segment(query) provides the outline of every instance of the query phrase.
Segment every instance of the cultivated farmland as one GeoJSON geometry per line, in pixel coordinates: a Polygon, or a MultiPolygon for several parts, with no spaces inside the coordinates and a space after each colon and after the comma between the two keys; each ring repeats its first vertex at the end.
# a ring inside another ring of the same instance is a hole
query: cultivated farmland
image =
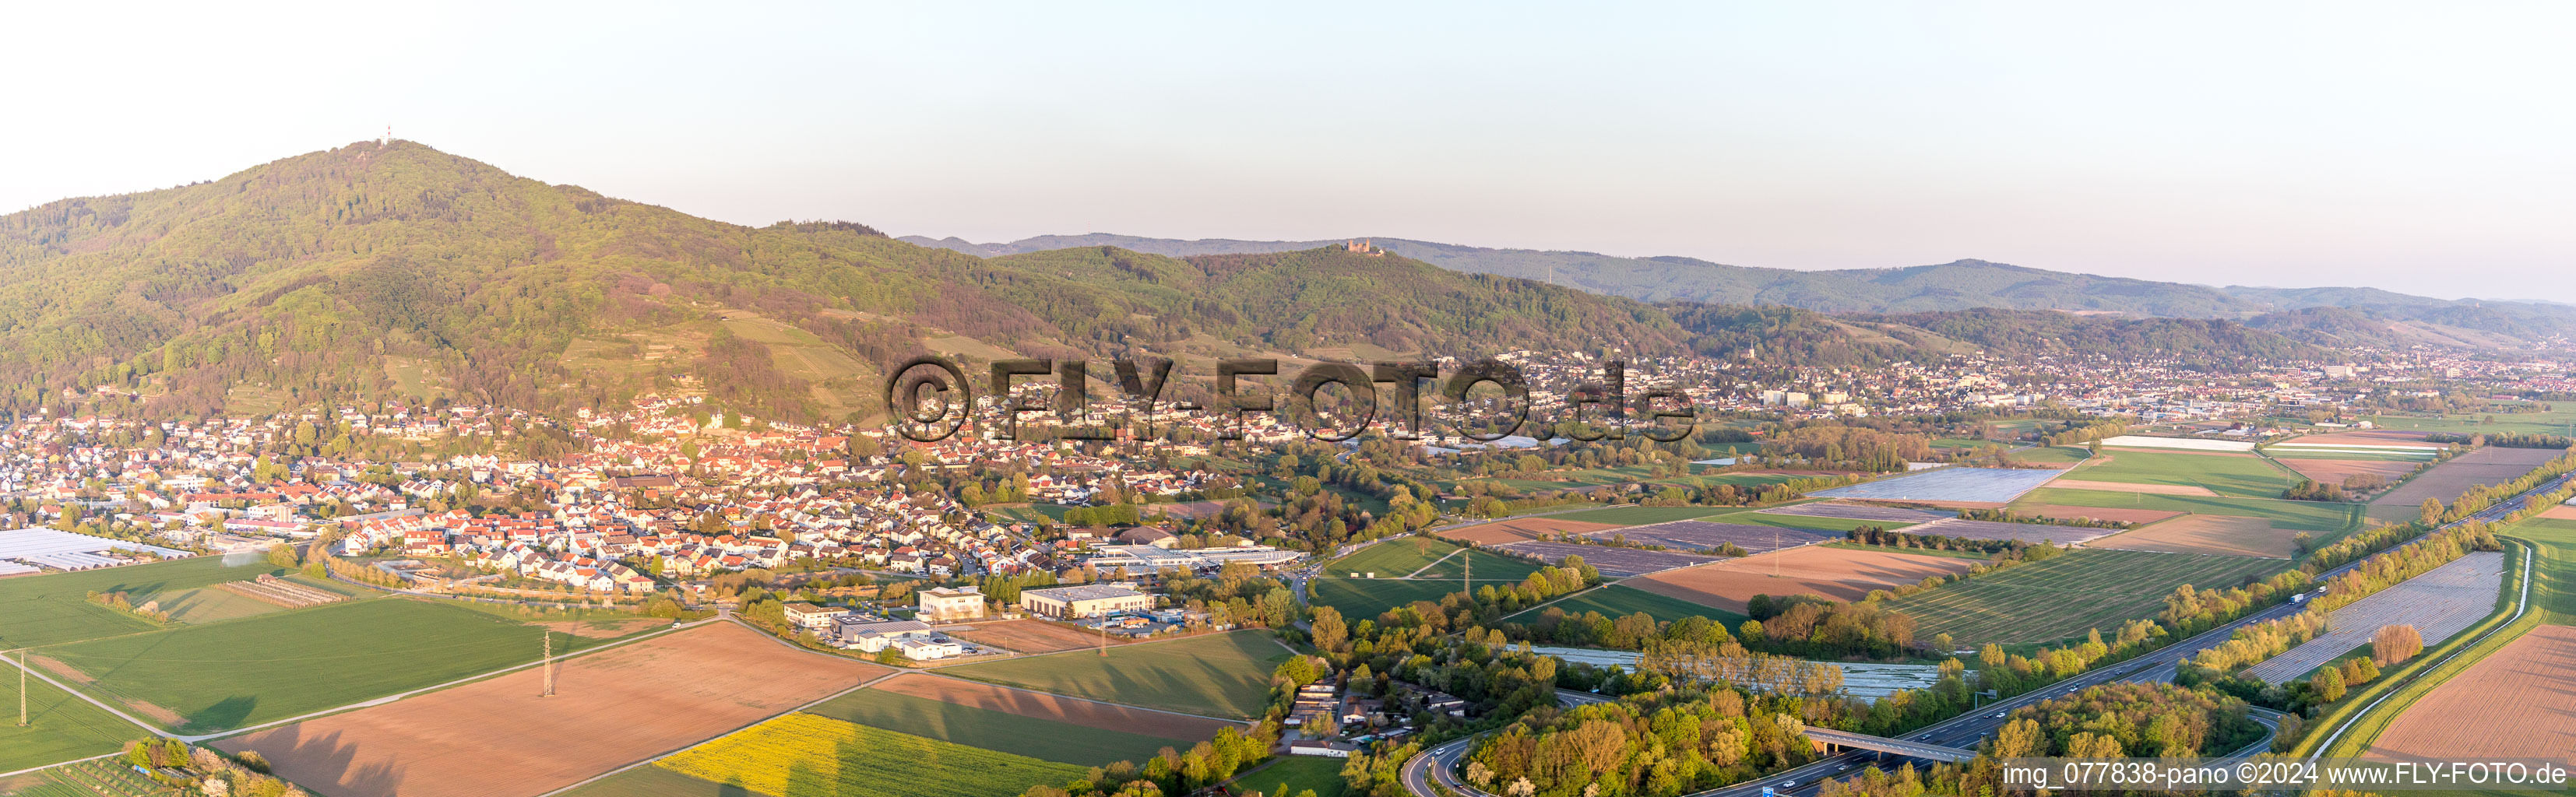
{"type": "Polygon", "coordinates": [[[1731,629],[1748,618],[1742,614],[1626,586],[1624,582],[1582,592],[1514,616],[1515,621],[1526,622],[1551,608],[1578,615],[1588,612],[1596,612],[1614,618],[1642,612],[1661,622],[1670,622],[1684,617],[1701,616],[1726,623],[1731,629]]]}
{"type": "Polygon", "coordinates": [[[1708,507],[1659,507],[1631,506],[1572,512],[1550,516],[1555,519],[1628,526],[1701,518],[1724,513],[1723,509],[1708,507]]]}
{"type": "Polygon", "coordinates": [[[1606,577],[1621,578],[1712,561],[1716,561],[1718,557],[1664,551],[1535,541],[1523,541],[1494,546],[1500,549],[1538,558],[1550,562],[1559,562],[1569,556],[1578,556],[1606,577]]]}
{"type": "Polygon", "coordinates": [[[141,735],[144,731],[39,679],[27,678],[29,727],[15,726],[19,677],[13,666],[0,665],[0,723],[0,772],[13,771],[115,752],[124,741],[141,735]]]}
{"type": "MultiPolygon", "coordinates": [[[[145,718],[178,730],[209,732],[279,719],[425,687],[538,659],[540,630],[500,616],[410,599],[382,598],[265,615],[234,621],[74,643],[39,651],[86,673],[89,691],[123,703],[145,718]]],[[[558,635],[554,650],[559,653],[597,644],[599,640],[558,635]]]]}
{"type": "Polygon", "coordinates": [[[2540,625],[2462,671],[2411,705],[2369,746],[2372,757],[2439,758],[2540,758],[2576,765],[2576,708],[2576,626],[2540,625]]]}
{"type": "Polygon", "coordinates": [[[1856,503],[1842,501],[1824,501],[1762,510],[1765,514],[1839,518],[1905,524],[1929,522],[1955,517],[1953,512],[1916,509],[1856,503]]]}
{"type": "Polygon", "coordinates": [[[2011,508],[2017,512],[2044,517],[2071,520],[2097,520],[2141,524],[2152,523],[2178,516],[2182,512],[2150,509],[2122,509],[2044,504],[2016,504],[2011,508]]]}
{"type": "Polygon", "coordinates": [[[1111,648],[1106,657],[1079,651],[946,668],[946,674],[1065,695],[1192,714],[1231,718],[1249,718],[1260,714],[1267,699],[1271,673],[1290,653],[1261,632],[1246,631],[1111,648]]]}
{"type": "Polygon", "coordinates": [[[2368,643],[2381,627],[2392,624],[2415,625],[2427,650],[2492,613],[2502,580],[2503,552],[2471,552],[2462,558],[2339,608],[2329,615],[2330,630],[2282,654],[2247,669],[2244,674],[2273,684],[2293,679],[2368,643]]]}
{"type": "Polygon", "coordinates": [[[795,650],[733,623],[714,623],[563,661],[557,667],[555,697],[542,697],[543,673],[535,668],[350,713],[333,715],[221,741],[214,746],[227,751],[258,750],[280,775],[337,797],[465,797],[542,794],[638,760],[706,740],[832,694],[890,670],[873,665],[795,650]]]}
{"type": "Polygon", "coordinates": [[[64,573],[0,578],[0,638],[12,647],[38,647],[150,630],[158,626],[86,601],[86,592],[122,592],[138,596],[176,593],[274,571],[265,563],[226,568],[221,557],[199,557],[179,560],[64,573]]]}
{"type": "Polygon", "coordinates": [[[2297,483],[2289,475],[2262,458],[2249,454],[2233,454],[2123,449],[2097,458],[2066,473],[2068,482],[2138,485],[2129,489],[2144,492],[2176,488],[2194,488],[2223,496],[2273,498],[2297,483]]]}
{"type": "Polygon", "coordinates": [[[2121,622],[2153,616],[2176,587],[2188,583],[2200,588],[2232,588],[2286,569],[2288,561],[2261,558],[2139,552],[2088,548],[1890,601],[1885,607],[1917,617],[1919,638],[1947,632],[1964,645],[1987,643],[2043,643],[2081,635],[2089,628],[2113,629],[2121,622]]]}
{"type": "Polygon", "coordinates": [[[1928,577],[1965,572],[1978,561],[1956,557],[1924,556],[1817,546],[1809,546],[1650,575],[1621,582],[1626,586],[1742,614],[1753,594],[1780,596],[1811,594],[1843,601],[1857,601],[1870,591],[1917,583],[1928,577]]]}
{"type": "Polygon", "coordinates": [[[2328,484],[2342,484],[2346,479],[2356,476],[2373,476],[2392,482],[2410,473],[2419,465],[2420,461],[2283,457],[2281,461],[2304,478],[2328,484]]]}
{"type": "MultiPolygon", "coordinates": [[[[1311,581],[1312,599],[1318,605],[1331,606],[1351,620],[1372,619],[1391,609],[1418,601],[1436,601],[1449,594],[1460,591],[1463,587],[1461,579],[1406,579],[1398,578],[1358,579],[1337,577],[1318,577],[1311,581]]],[[[1517,579],[1510,580],[1477,578],[1477,586],[1518,583],[1517,579]]]]}
{"type": "Polygon", "coordinates": [[[753,791],[783,797],[830,794],[851,797],[986,797],[1020,793],[1032,785],[1061,783],[1085,775],[1082,767],[960,745],[797,712],[772,720],[665,759],[657,764],[690,777],[716,783],[736,784],[753,791]]]}
{"type": "Polygon", "coordinates": [[[1986,540],[2014,540],[2028,542],[2048,542],[2060,545],[2078,543],[2115,533],[2116,529],[2094,527],[1970,520],[1952,517],[1948,519],[1901,529],[1904,533],[1986,540]]]}
{"type": "Polygon", "coordinates": [[[2294,531],[2276,528],[2265,518],[2218,515],[2186,515],[2093,541],[2091,547],[2129,550],[2281,558],[2288,558],[2296,553],[2294,531]]]}
{"type": "MultiPolygon", "coordinates": [[[[967,641],[994,646],[1020,653],[1045,653],[1100,646],[1103,642],[1101,635],[1045,620],[1023,619],[973,622],[970,630],[947,627],[941,629],[943,633],[967,641]]],[[[1105,643],[1114,646],[1134,641],[1129,637],[1111,636],[1105,643]]]]}
{"type": "Polygon", "coordinates": [[[2276,527],[2316,533],[2321,542],[2363,527],[2362,506],[2352,504],[2233,498],[2148,495],[2130,492],[2045,488],[2034,491],[2024,503],[2014,504],[2015,511],[2034,512],[2037,505],[2062,508],[2047,514],[2063,516],[2063,507],[2091,507],[2261,517],[2271,520],[2276,527]]]}
{"type": "Polygon", "coordinates": [[[1064,763],[1095,766],[1121,760],[1142,761],[1167,746],[1185,749],[1231,723],[1148,711],[919,674],[908,674],[809,708],[808,713],[940,740],[1064,763]]]}
{"type": "Polygon", "coordinates": [[[1493,544],[1516,541],[1549,538],[1561,533],[1584,533],[1597,530],[1621,528],[1618,524],[1599,523],[1569,520],[1556,517],[1534,517],[1486,523],[1440,531],[1441,537],[1481,544],[1493,544]]]}
{"type": "MultiPolygon", "coordinates": [[[[1606,541],[1622,538],[1637,544],[1660,545],[1685,551],[1716,550],[1730,543],[1749,551],[1765,551],[1839,538],[1844,535],[1785,525],[1758,525],[1698,520],[1687,520],[1590,532],[1585,536],[1606,541]]],[[[1598,565],[1590,555],[1585,555],[1586,561],[1598,565]]]]}
{"type": "Polygon", "coordinates": [[[2373,501],[2373,507],[2414,508],[2428,498],[2437,499],[2447,504],[2472,487],[2501,483],[2517,477],[2564,454],[2559,450],[2489,447],[2475,450],[2438,465],[2373,501]]]}

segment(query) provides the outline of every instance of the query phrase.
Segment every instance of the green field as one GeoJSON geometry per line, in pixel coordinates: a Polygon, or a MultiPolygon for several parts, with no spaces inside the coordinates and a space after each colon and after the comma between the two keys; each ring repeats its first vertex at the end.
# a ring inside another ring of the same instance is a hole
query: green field
{"type": "Polygon", "coordinates": [[[1732,630],[1748,618],[1743,615],[1633,588],[1614,584],[1591,590],[1517,614],[1512,619],[1519,622],[1529,622],[1550,607],[1577,615],[1587,612],[1598,612],[1613,619],[1643,611],[1660,622],[1670,622],[1685,617],[1700,616],[1725,623],[1732,630]]]}
{"type": "Polygon", "coordinates": [[[2296,477],[2260,457],[2118,449],[2066,473],[2066,479],[2160,485],[2202,487],[2223,496],[2274,498],[2297,483],[2296,477]]]}
{"type": "Polygon", "coordinates": [[[1400,577],[1428,566],[1462,547],[1456,543],[1429,537],[1414,536],[1384,540],[1322,567],[1322,572],[1344,574],[1355,572],[1376,574],[1378,578],[1400,577]]]}
{"type": "MultiPolygon", "coordinates": [[[[1462,589],[1461,580],[1456,578],[1440,579],[1356,579],[1334,576],[1316,578],[1311,583],[1314,604],[1335,607],[1347,620],[1372,619],[1391,609],[1418,601],[1438,602],[1441,598],[1462,589]]],[[[1480,572],[1475,581],[1476,586],[1517,584],[1520,578],[1502,579],[1484,577],[1480,572]]]]}
{"type": "Polygon", "coordinates": [[[2113,633],[2121,622],[2151,617],[2163,608],[2163,599],[2184,583],[2203,589],[2232,588],[2286,569],[2286,562],[2270,559],[2092,549],[2081,550],[1885,602],[1886,608],[1916,617],[1918,638],[1947,632],[1963,644],[2002,643],[2046,643],[2082,635],[2090,627],[2113,633]]]}
{"type": "Polygon", "coordinates": [[[2418,463],[2430,461],[2433,457],[2426,455],[2373,451],[2369,452],[2347,451],[2343,450],[2329,451],[2307,450],[2275,446],[2263,449],[2265,454],[2278,459],[2393,461],[2418,463]]]}
{"type": "Polygon", "coordinates": [[[1538,571],[1544,566],[1526,559],[1473,548],[1451,554],[1414,574],[1416,578],[1444,578],[1454,581],[1462,576],[1471,575],[1479,582],[1494,579],[1506,579],[1516,582],[1538,571]]]}
{"type": "Polygon", "coordinates": [[[15,726],[19,675],[14,666],[0,665],[0,772],[13,771],[117,752],[124,741],[145,737],[149,733],[34,677],[26,680],[29,726],[15,726]]]}
{"type": "Polygon", "coordinates": [[[2012,453],[2006,456],[2009,461],[2027,464],[2071,464],[2083,461],[2091,455],[2089,449],[2078,447],[2058,447],[2040,446],[2012,453]]]}
{"type": "Polygon", "coordinates": [[[86,592],[124,592],[138,596],[174,594],[226,581],[251,579],[262,573],[278,573],[263,561],[239,567],[224,567],[221,557],[198,557],[164,562],[0,579],[0,647],[35,647],[147,631],[161,626],[86,601],[86,592]]]}
{"type": "Polygon", "coordinates": [[[792,713],[679,753],[655,764],[701,781],[727,784],[778,797],[833,795],[841,797],[984,797],[1017,794],[1037,784],[1059,785],[1086,774],[1085,768],[945,742],[803,713],[792,713]]]}
{"type": "Polygon", "coordinates": [[[751,793],[739,785],[715,783],[684,775],[659,766],[639,766],[565,792],[561,797],[747,797],[751,793]]]}
{"type": "Polygon", "coordinates": [[[945,668],[944,674],[1083,698],[1221,718],[1246,719],[1258,716],[1265,709],[1272,671],[1291,654],[1261,631],[1240,632],[1113,647],[1106,657],[1083,651],[945,668]]]}
{"type": "Polygon", "coordinates": [[[2135,508],[2168,511],[2268,518],[2277,527],[2315,532],[2321,541],[2361,528],[2363,505],[2239,498],[2155,495],[2122,492],[2043,487],[2032,491],[2011,506],[2015,510],[2046,504],[2109,508],[2135,508]]]}
{"type": "MultiPolygon", "coordinates": [[[[209,732],[290,717],[438,684],[536,660],[540,653],[540,630],[505,617],[412,599],[376,599],[264,615],[252,618],[74,643],[40,650],[36,654],[64,661],[97,679],[83,689],[102,696],[148,703],[184,717],[172,730],[209,732]]],[[[608,642],[557,634],[554,651],[562,653],[608,642]]]]}
{"type": "Polygon", "coordinates": [[[1317,797],[1340,797],[1348,791],[1340,773],[1346,759],[1309,756],[1281,756],[1266,766],[1238,777],[1232,783],[1235,793],[1258,792],[1268,797],[1297,797],[1310,791],[1317,797]]]}
{"type": "Polygon", "coordinates": [[[862,689],[808,709],[808,713],[937,740],[1068,764],[1099,766],[1122,760],[1142,762],[1166,747],[1185,749],[1202,739],[1180,739],[1095,728],[872,689],[862,689]]]}
{"type": "Polygon", "coordinates": [[[171,611],[171,620],[182,623],[197,624],[237,619],[282,611],[284,607],[214,587],[205,587],[152,596],[164,610],[171,611]]]}
{"type": "Polygon", "coordinates": [[[2534,603],[2544,612],[2541,622],[2554,625],[2576,625],[2576,520],[2533,518],[2525,521],[2505,532],[2532,541],[2539,550],[2534,566],[2534,603]]]}

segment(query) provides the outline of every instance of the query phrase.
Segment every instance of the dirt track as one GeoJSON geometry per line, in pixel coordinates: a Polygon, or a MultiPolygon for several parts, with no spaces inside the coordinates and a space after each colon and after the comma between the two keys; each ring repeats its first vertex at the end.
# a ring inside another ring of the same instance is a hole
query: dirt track
{"type": "Polygon", "coordinates": [[[2541,625],[2466,669],[2407,708],[2372,744],[2367,755],[2374,758],[2542,758],[2576,765],[2576,627],[2541,625]]]}
{"type": "Polygon", "coordinates": [[[1096,728],[1144,734],[1191,742],[1212,738],[1220,728],[1242,726],[1225,721],[1163,713],[1130,707],[1090,702],[1000,686],[908,672],[871,688],[960,705],[1096,728]]]}
{"type": "Polygon", "coordinates": [[[213,743],[227,752],[257,750],[272,763],[277,774],[332,797],[520,797],[546,793],[621,766],[730,732],[889,672],[886,668],[793,650],[732,623],[716,623],[565,661],[557,669],[557,696],[540,698],[543,676],[536,668],[355,712],[330,716],[213,743]]]}
{"type": "Polygon", "coordinates": [[[1751,596],[1758,594],[1778,596],[1813,594],[1844,601],[1857,601],[1870,591],[1918,582],[1929,576],[1963,572],[1979,562],[1972,559],[1811,546],[1801,546],[1773,554],[1763,554],[1625,580],[1623,585],[1733,612],[1743,613],[1751,596]],[[1773,577],[1775,557],[1780,575],[1773,577]]]}

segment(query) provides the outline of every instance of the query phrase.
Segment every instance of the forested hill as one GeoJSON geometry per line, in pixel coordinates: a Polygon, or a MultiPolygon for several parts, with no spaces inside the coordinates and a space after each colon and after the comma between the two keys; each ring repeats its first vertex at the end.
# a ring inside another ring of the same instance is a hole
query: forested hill
{"type": "Polygon", "coordinates": [[[1327,250],[1183,260],[1098,247],[990,260],[896,241],[858,223],[809,223],[746,228],[507,174],[488,165],[402,141],[367,142],[281,160],[206,182],[135,194],[63,200],[0,218],[0,413],[102,395],[152,416],[269,409],[339,400],[456,398],[565,411],[695,378],[722,403],[778,419],[826,419],[866,409],[880,367],[924,348],[980,359],[1010,354],[1222,351],[1287,353],[1361,345],[1467,355],[1507,348],[1680,351],[1687,337],[1656,309],[1625,299],[1441,269],[1402,258],[1327,250]]]}
{"type": "MultiPolygon", "coordinates": [[[[2252,319],[2279,312],[2281,316],[2250,322],[2312,343],[2343,345],[2517,346],[2552,336],[2576,336],[2576,307],[2527,302],[2451,301],[2354,287],[2280,288],[2233,286],[2223,288],[2045,270],[1972,259],[1913,267],[1811,271],[1726,265],[1687,257],[1626,257],[1586,252],[1487,248],[1381,236],[1373,242],[1396,253],[1456,271],[1533,279],[1652,302],[1682,301],[1729,305],[1778,305],[1831,313],[1900,314],[1986,308],[2118,313],[2133,316],[2252,319]],[[2345,308],[2353,313],[2299,313],[2308,308],[2345,308]]],[[[1270,241],[1223,239],[1170,239],[1098,234],[1041,236],[1005,243],[974,243],[955,238],[905,237],[913,243],[988,256],[1070,247],[1106,245],[1173,256],[1258,253],[1310,249],[1337,241],[1270,241]]]]}
{"type": "Polygon", "coordinates": [[[1932,313],[1836,316],[1782,306],[1743,306],[1674,302],[1660,305],[1691,335],[1699,352],[1711,356],[1740,358],[1749,353],[1768,362],[1792,362],[1831,367],[1871,367],[1899,361],[1932,362],[1951,355],[1981,355],[2005,358],[2036,356],[2088,356],[2137,361],[2162,361],[2208,370],[2241,370],[2270,362],[2328,357],[2329,351],[2274,333],[2223,320],[2087,316],[2059,312],[1982,308],[1932,313]]]}

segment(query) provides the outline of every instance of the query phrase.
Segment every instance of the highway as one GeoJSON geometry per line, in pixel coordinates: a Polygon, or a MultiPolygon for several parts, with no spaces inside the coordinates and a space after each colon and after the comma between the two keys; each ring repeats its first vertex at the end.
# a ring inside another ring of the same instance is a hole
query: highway
{"type": "MultiPolygon", "coordinates": [[[[2131,660],[2103,667],[1908,733],[1905,740],[1970,750],[2004,723],[2003,716],[2016,709],[2106,683],[2168,681],[2174,677],[2179,662],[2228,640],[2237,628],[2294,614],[2305,609],[2305,603],[2284,602],[2131,660]]],[[[1883,759],[1902,759],[1870,752],[1845,752],[1761,779],[1691,794],[1684,797],[1747,797],[1760,795],[1765,786],[1781,797],[1804,797],[1818,793],[1821,778],[1843,776],[1883,759]]],[[[1441,784],[1461,794],[1483,797],[1482,793],[1455,782],[1454,767],[1475,737],[1468,737],[1427,750],[1406,764],[1403,781],[1416,797],[1434,797],[1426,787],[1430,777],[1441,777],[1441,784]]],[[[2440,527],[2445,530],[2472,521],[2493,523],[2521,508],[2532,496],[2561,489],[2576,475],[2562,475],[2474,515],[2440,527]]],[[[2320,584],[2355,568],[2368,556],[2318,574],[2315,581],[2320,584]]],[[[2257,709],[2255,718],[2277,732],[2279,713],[2257,709]]]]}

